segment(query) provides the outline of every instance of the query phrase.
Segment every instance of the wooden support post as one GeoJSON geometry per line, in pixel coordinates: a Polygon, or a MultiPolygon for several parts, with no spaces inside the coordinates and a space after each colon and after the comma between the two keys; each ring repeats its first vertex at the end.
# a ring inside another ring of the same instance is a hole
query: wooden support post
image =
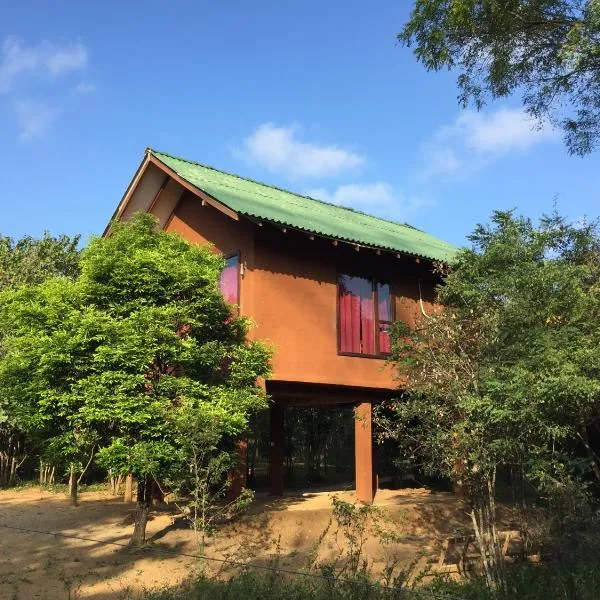
{"type": "Polygon", "coordinates": [[[375,484],[374,486],[373,459],[372,424],[372,407],[371,402],[362,402],[357,405],[355,412],[355,468],[356,496],[357,500],[367,503],[372,503],[374,498],[375,484]]]}
{"type": "Polygon", "coordinates": [[[271,406],[270,413],[270,441],[271,445],[269,482],[270,486],[270,494],[274,496],[283,496],[284,464],[284,455],[285,449],[284,442],[284,406],[280,403],[276,402],[271,406]]]}
{"type": "Polygon", "coordinates": [[[228,500],[232,501],[239,497],[243,488],[247,486],[247,467],[248,469],[247,451],[248,445],[246,439],[238,439],[236,443],[237,463],[235,468],[227,475],[230,483],[227,493],[228,500]]]}

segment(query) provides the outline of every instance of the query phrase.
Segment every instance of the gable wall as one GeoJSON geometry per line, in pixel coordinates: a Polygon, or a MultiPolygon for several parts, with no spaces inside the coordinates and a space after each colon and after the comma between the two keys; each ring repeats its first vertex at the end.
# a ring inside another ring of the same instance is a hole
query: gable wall
{"type": "Polygon", "coordinates": [[[254,252],[254,226],[246,220],[235,221],[209,205],[202,206],[201,200],[189,192],[185,192],[181,197],[173,213],[163,229],[167,231],[176,232],[190,242],[202,244],[212,244],[215,250],[224,256],[239,253],[244,267],[244,273],[240,280],[240,309],[242,315],[252,315],[254,311],[253,302],[253,274],[254,252]]]}

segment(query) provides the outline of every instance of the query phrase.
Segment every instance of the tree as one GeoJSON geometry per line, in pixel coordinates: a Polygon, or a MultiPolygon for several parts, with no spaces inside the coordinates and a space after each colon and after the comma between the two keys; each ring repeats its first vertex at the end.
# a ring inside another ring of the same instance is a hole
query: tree
{"type": "Polygon", "coordinates": [[[152,487],[156,480],[175,477],[188,457],[176,416],[184,411],[204,414],[203,427],[220,432],[222,445],[226,436],[235,436],[245,429],[250,412],[266,406],[266,397],[255,381],[268,373],[270,353],[261,343],[245,341],[249,322],[235,315],[222,297],[217,284],[223,260],[206,247],[192,245],[176,235],[155,232],[155,218],[138,214],[129,224],[115,223],[109,237],[93,239],[82,254],[80,275],[70,286],[61,278],[5,294],[0,300],[10,330],[5,342],[6,357],[0,370],[0,380],[16,402],[25,389],[33,429],[42,430],[56,441],[73,470],[78,471],[83,461],[76,459],[87,440],[86,457],[90,453],[89,443],[98,443],[97,462],[114,473],[133,473],[139,482],[133,544],[144,543],[146,524],[152,501],[152,487]]]}
{"type": "Polygon", "coordinates": [[[87,375],[90,369],[89,356],[96,344],[94,336],[95,315],[85,310],[84,300],[77,281],[63,277],[51,277],[39,284],[25,285],[0,293],[0,321],[2,325],[2,360],[0,364],[0,383],[8,413],[28,438],[37,442],[42,463],[48,463],[69,473],[71,504],[77,503],[77,483],[98,438],[98,433],[90,427],[82,412],[84,400],[74,387],[74,383],[87,375]]]}
{"type": "Polygon", "coordinates": [[[231,482],[228,476],[236,467],[237,457],[235,450],[231,447],[231,443],[247,426],[247,412],[240,408],[249,400],[242,395],[239,402],[234,401],[236,419],[232,419],[231,410],[223,406],[208,406],[204,403],[185,402],[176,408],[170,416],[170,422],[178,436],[178,446],[182,459],[177,469],[173,470],[167,480],[178,498],[189,498],[186,507],[178,506],[195,533],[200,552],[204,552],[205,538],[214,532],[219,522],[238,513],[247,507],[253,496],[249,490],[242,490],[239,496],[233,497],[227,492],[231,482]]]}
{"type": "Polygon", "coordinates": [[[448,477],[467,487],[473,507],[472,519],[481,546],[485,569],[491,585],[502,585],[502,564],[495,525],[495,485],[498,466],[516,465],[540,491],[548,491],[589,474],[599,477],[598,459],[592,440],[600,430],[600,238],[595,224],[570,225],[556,215],[543,218],[539,226],[506,212],[495,212],[490,227],[478,226],[470,238],[474,248],[462,251],[438,291],[438,299],[444,308],[426,316],[413,331],[404,323],[394,325],[392,358],[407,381],[407,395],[392,404],[392,416],[379,418],[385,437],[394,438],[431,473],[448,477]]]}
{"type": "Polygon", "coordinates": [[[597,145],[600,134],[600,5],[594,0],[417,0],[411,16],[398,37],[403,44],[415,46],[414,55],[429,70],[458,68],[459,100],[463,106],[472,101],[479,109],[488,97],[494,99],[507,96],[515,92],[522,92],[524,109],[540,124],[546,120],[563,129],[567,146],[571,154],[583,155],[592,151],[597,145]]]}
{"type": "MultiPolygon", "coordinates": [[[[72,237],[66,236],[52,237],[47,231],[40,240],[27,236],[16,241],[12,238],[0,235],[0,290],[15,289],[19,286],[37,284],[52,276],[75,277],[79,270],[79,236],[72,237]]],[[[13,483],[19,469],[33,449],[32,444],[35,440],[26,437],[23,425],[19,419],[20,410],[12,410],[0,389],[0,487],[13,483]]],[[[0,325],[0,337],[3,329],[0,325]]]]}
{"type": "Polygon", "coordinates": [[[55,275],[73,278],[79,273],[79,248],[80,236],[71,237],[64,235],[53,237],[46,231],[40,239],[26,236],[16,241],[10,237],[0,235],[0,289],[14,288],[26,284],[33,284],[40,283],[49,277],[55,275]]]}

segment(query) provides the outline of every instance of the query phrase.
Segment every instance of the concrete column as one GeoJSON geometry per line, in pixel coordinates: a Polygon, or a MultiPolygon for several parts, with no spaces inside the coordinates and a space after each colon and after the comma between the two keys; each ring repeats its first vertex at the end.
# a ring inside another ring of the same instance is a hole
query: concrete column
{"type": "Polygon", "coordinates": [[[370,402],[360,402],[355,409],[355,468],[356,496],[357,500],[367,503],[372,503],[374,498],[373,450],[372,433],[372,406],[370,402]]]}
{"type": "Polygon", "coordinates": [[[230,501],[239,497],[243,488],[247,486],[247,449],[248,447],[247,440],[243,439],[238,439],[236,443],[237,463],[236,468],[231,471],[228,475],[230,481],[230,485],[227,491],[227,497],[230,501]]]}
{"type": "Polygon", "coordinates": [[[284,436],[284,406],[280,403],[275,402],[270,409],[270,444],[271,444],[269,477],[270,494],[274,496],[283,496],[284,464],[285,443],[284,436]]]}

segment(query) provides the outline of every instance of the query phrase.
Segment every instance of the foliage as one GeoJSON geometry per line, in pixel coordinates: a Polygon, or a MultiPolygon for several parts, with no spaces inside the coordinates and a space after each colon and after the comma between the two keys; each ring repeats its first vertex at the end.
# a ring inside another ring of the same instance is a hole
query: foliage
{"type": "Polygon", "coordinates": [[[261,343],[245,341],[249,323],[233,314],[216,285],[223,261],[208,248],[190,244],[175,235],[155,232],[155,219],[147,215],[136,215],[129,224],[115,223],[109,237],[93,239],[81,256],[81,274],[74,282],[57,276],[37,285],[5,292],[0,299],[8,335],[3,345],[6,357],[0,368],[0,377],[14,408],[30,431],[43,432],[44,437],[64,441],[61,452],[66,453],[68,461],[75,464],[78,456],[89,454],[90,444],[98,443],[97,463],[116,473],[133,473],[138,480],[138,499],[143,517],[136,524],[137,542],[143,541],[153,479],[173,476],[187,460],[186,435],[179,425],[203,415],[205,428],[232,437],[244,431],[249,413],[266,405],[264,394],[256,385],[257,378],[268,373],[269,352],[261,343]]]}
{"type": "MultiPolygon", "coordinates": [[[[79,236],[71,237],[65,236],[53,237],[46,232],[41,239],[35,239],[29,236],[16,240],[0,235],[0,290],[14,290],[20,286],[37,284],[52,276],[61,276],[67,278],[74,278],[79,271],[79,236]]],[[[0,486],[14,483],[19,468],[34,449],[36,439],[26,435],[26,428],[19,418],[19,412],[10,409],[7,399],[0,390],[0,486]]],[[[4,328],[0,325],[0,339],[4,328]]]]}
{"type": "Polygon", "coordinates": [[[524,108],[540,123],[547,119],[563,129],[567,146],[571,153],[581,155],[588,153],[596,147],[600,133],[600,4],[595,0],[432,0],[416,0],[411,16],[398,37],[404,44],[415,45],[415,56],[428,69],[459,68],[460,102],[465,106],[472,100],[479,109],[487,97],[494,99],[522,91],[524,108]]]}
{"type": "Polygon", "coordinates": [[[412,332],[405,324],[396,324],[393,334],[393,358],[407,382],[408,395],[392,405],[394,417],[380,417],[383,435],[395,439],[430,472],[445,476],[467,487],[476,508],[472,520],[484,539],[495,539],[494,501],[496,469],[501,465],[515,465],[544,492],[581,480],[581,475],[599,476],[598,457],[591,441],[599,428],[600,368],[600,241],[595,224],[569,225],[559,216],[544,217],[537,229],[530,221],[505,212],[496,212],[491,227],[478,226],[470,238],[474,248],[463,251],[438,292],[438,299],[445,308],[427,316],[412,332]]]}
{"type": "Polygon", "coordinates": [[[46,231],[41,239],[36,239],[30,236],[26,236],[16,241],[12,238],[0,235],[0,289],[16,287],[20,285],[40,283],[50,276],[56,275],[73,278],[79,273],[79,252],[78,247],[80,236],[71,237],[64,235],[53,237],[46,231]]]}
{"type": "Polygon", "coordinates": [[[200,551],[204,549],[206,537],[212,535],[220,522],[231,518],[245,509],[253,499],[253,493],[249,490],[243,490],[236,496],[228,493],[232,480],[226,476],[235,470],[237,456],[231,442],[234,435],[242,430],[246,424],[246,418],[242,412],[243,422],[238,426],[232,425],[231,414],[218,409],[208,412],[204,406],[197,406],[192,403],[186,402],[172,413],[170,419],[179,438],[179,445],[183,459],[179,467],[171,476],[171,486],[178,498],[187,498],[188,502],[182,511],[196,535],[200,551]],[[228,440],[230,444],[224,444],[224,440],[228,440]]]}
{"type": "MultiPolygon", "coordinates": [[[[146,592],[145,600],[196,600],[207,598],[218,600],[245,600],[249,598],[260,598],[266,600],[305,600],[310,599],[339,600],[425,600],[429,598],[440,600],[492,600],[492,593],[481,579],[454,581],[438,578],[415,589],[394,590],[384,587],[380,588],[363,583],[337,582],[300,576],[290,576],[277,570],[273,572],[247,569],[233,574],[226,580],[204,576],[179,589],[146,592]]],[[[600,568],[597,564],[583,563],[571,569],[543,566],[522,566],[509,570],[507,592],[500,597],[504,600],[563,600],[568,599],[595,600],[600,582],[600,568]]]]}

